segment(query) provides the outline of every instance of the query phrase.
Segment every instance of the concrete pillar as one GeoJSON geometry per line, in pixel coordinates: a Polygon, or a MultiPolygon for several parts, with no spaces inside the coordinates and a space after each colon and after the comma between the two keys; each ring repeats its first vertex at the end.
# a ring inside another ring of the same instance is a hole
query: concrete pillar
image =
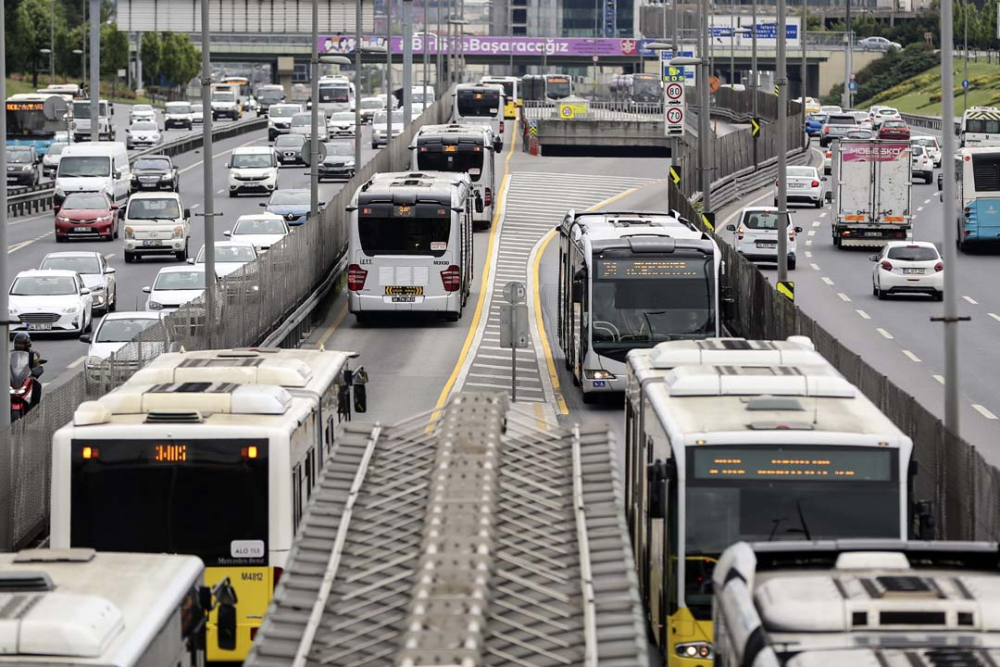
{"type": "Polygon", "coordinates": [[[291,100],[292,96],[292,77],[294,70],[294,57],[290,56],[282,56],[278,57],[275,69],[277,77],[277,82],[284,88],[287,99],[291,100]]]}

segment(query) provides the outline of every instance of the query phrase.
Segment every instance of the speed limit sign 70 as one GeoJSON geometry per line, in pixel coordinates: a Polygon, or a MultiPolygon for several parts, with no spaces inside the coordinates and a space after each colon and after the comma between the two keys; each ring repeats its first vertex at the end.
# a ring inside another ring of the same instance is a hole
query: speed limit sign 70
{"type": "Polygon", "coordinates": [[[678,83],[669,83],[666,88],[666,95],[669,100],[678,100],[684,95],[684,88],[682,84],[678,83]]]}
{"type": "Polygon", "coordinates": [[[668,110],[666,116],[668,123],[675,125],[681,124],[683,120],[683,110],[679,107],[675,107],[668,110]]]}

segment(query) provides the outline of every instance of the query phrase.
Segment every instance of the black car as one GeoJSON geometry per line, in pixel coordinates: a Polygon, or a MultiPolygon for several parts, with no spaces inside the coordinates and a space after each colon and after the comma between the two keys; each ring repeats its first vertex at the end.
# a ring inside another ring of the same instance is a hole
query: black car
{"type": "Polygon", "coordinates": [[[326,158],[318,165],[318,179],[321,181],[325,179],[350,179],[356,174],[355,155],[353,145],[349,143],[326,143],[326,158]]]}
{"type": "Polygon", "coordinates": [[[307,164],[303,154],[308,149],[307,141],[308,136],[301,134],[287,134],[279,135],[275,140],[274,147],[280,166],[290,165],[307,164]]]}
{"type": "Polygon", "coordinates": [[[130,189],[131,193],[142,191],[168,191],[179,192],[179,174],[170,157],[159,155],[146,157],[140,157],[133,163],[130,189]]]}
{"type": "Polygon", "coordinates": [[[6,161],[6,181],[7,185],[35,186],[39,181],[39,174],[37,166],[38,158],[34,146],[8,146],[6,161]]]}

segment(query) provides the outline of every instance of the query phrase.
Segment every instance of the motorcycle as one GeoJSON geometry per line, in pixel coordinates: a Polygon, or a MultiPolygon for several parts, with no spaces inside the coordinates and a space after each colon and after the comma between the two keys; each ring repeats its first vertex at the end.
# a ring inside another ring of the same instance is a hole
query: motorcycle
{"type": "Polygon", "coordinates": [[[10,362],[10,418],[12,422],[24,416],[39,402],[41,394],[41,386],[38,380],[43,371],[41,364],[46,360],[39,360],[39,365],[31,368],[31,353],[23,350],[16,350],[11,353],[10,362]]]}

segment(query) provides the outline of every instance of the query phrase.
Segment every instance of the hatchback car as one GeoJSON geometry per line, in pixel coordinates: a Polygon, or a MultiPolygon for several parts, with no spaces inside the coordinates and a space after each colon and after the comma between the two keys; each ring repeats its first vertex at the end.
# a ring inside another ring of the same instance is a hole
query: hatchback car
{"type": "Polygon", "coordinates": [[[190,102],[183,101],[167,102],[164,109],[164,130],[176,127],[192,130],[194,121],[193,116],[194,110],[190,102]]]}
{"type": "Polygon", "coordinates": [[[891,241],[878,253],[869,257],[874,262],[872,284],[873,294],[880,299],[886,299],[890,294],[913,293],[930,294],[934,300],[941,301],[943,297],[944,275],[944,265],[936,246],[931,242],[891,241]]]}
{"type": "Polygon", "coordinates": [[[302,154],[309,151],[308,143],[309,139],[306,135],[298,134],[288,134],[276,137],[274,144],[275,153],[281,166],[290,165],[302,165],[306,164],[306,157],[302,154]]]}
{"type": "Polygon", "coordinates": [[[806,118],[805,129],[809,137],[818,136],[821,132],[826,119],[827,115],[822,113],[813,113],[806,118]]]}
{"type": "Polygon", "coordinates": [[[180,183],[179,172],[169,156],[157,155],[139,158],[132,164],[132,170],[130,188],[130,194],[139,191],[158,190],[178,192],[180,183]]]}
{"type": "Polygon", "coordinates": [[[283,218],[271,214],[266,213],[254,215],[241,215],[232,231],[225,231],[223,235],[233,241],[252,244],[259,255],[264,253],[290,233],[290,229],[283,218]]]}
{"type": "Polygon", "coordinates": [[[62,151],[69,144],[61,142],[56,142],[51,144],[42,160],[42,175],[48,177],[54,177],[57,171],[62,151]]]}
{"type": "Polygon", "coordinates": [[[148,295],[146,306],[146,311],[157,311],[169,313],[201,296],[205,290],[205,271],[203,266],[192,266],[186,264],[182,266],[171,266],[160,269],[152,285],[143,287],[142,291],[148,295]]]}
{"type": "Polygon", "coordinates": [[[147,121],[134,122],[130,127],[126,129],[126,146],[128,150],[159,145],[162,141],[162,137],[159,129],[156,123],[147,121]]]}
{"type": "MultiPolygon", "coordinates": [[[[375,149],[382,145],[387,145],[390,139],[387,134],[388,132],[388,114],[384,111],[376,114],[372,122],[372,148],[375,149]]],[[[404,115],[402,111],[394,111],[392,114],[392,138],[399,136],[402,132],[404,128],[404,115]]]]}
{"type": "MultiPolygon", "coordinates": [[[[752,261],[777,262],[778,225],[779,221],[777,208],[771,207],[748,207],[742,210],[739,223],[727,225],[726,229],[735,234],[735,245],[737,252],[752,261]]],[[[794,270],[797,264],[796,237],[803,231],[801,227],[793,227],[790,216],[786,213],[788,238],[787,245],[787,269],[794,270]]]]}
{"type": "Polygon", "coordinates": [[[40,178],[37,166],[38,158],[34,146],[8,146],[6,156],[6,181],[7,185],[33,186],[38,184],[40,178]]]}
{"type": "MultiPolygon", "coordinates": [[[[81,341],[90,345],[84,362],[88,378],[95,380],[99,379],[104,363],[128,344],[141,345],[141,350],[137,350],[143,359],[147,360],[166,351],[166,344],[160,340],[144,340],[138,343],[133,343],[142,332],[162,321],[162,313],[146,311],[127,311],[106,314],[93,328],[93,334],[85,334],[80,336],[81,341]]],[[[114,360],[126,367],[138,368],[138,353],[134,358],[114,360]]]]}
{"type": "Polygon", "coordinates": [[[942,154],[939,141],[936,137],[930,136],[911,136],[911,144],[922,146],[927,153],[933,163],[934,168],[941,167],[942,154]]]}
{"type": "Polygon", "coordinates": [[[354,111],[350,112],[336,112],[331,115],[328,124],[328,132],[332,138],[347,137],[353,138],[356,134],[356,117],[354,111]]]}
{"type": "MultiPolygon", "coordinates": [[[[786,169],[787,187],[787,199],[789,203],[796,202],[803,202],[812,204],[817,208],[823,207],[824,199],[824,187],[816,168],[803,166],[791,166],[786,169]]],[[[778,190],[779,182],[776,180],[774,190],[774,206],[778,207],[778,190]]]]}
{"type": "Polygon", "coordinates": [[[71,239],[100,239],[108,241],[119,237],[119,224],[118,208],[104,192],[74,192],[68,194],[54,219],[56,241],[61,243],[71,239]]]}
{"type": "MultiPolygon", "coordinates": [[[[292,115],[289,133],[294,134],[299,134],[308,137],[312,135],[312,125],[311,112],[306,112],[292,115]]],[[[320,141],[324,141],[328,140],[328,130],[325,112],[319,111],[317,123],[317,135],[320,141]]]]}
{"type": "Polygon", "coordinates": [[[102,253],[90,251],[60,252],[46,254],[38,268],[42,270],[63,270],[74,271],[80,275],[86,287],[91,290],[94,311],[110,312],[115,310],[117,306],[117,288],[114,268],[108,265],[107,261],[102,253]]]}
{"type": "Polygon", "coordinates": [[[890,107],[879,106],[871,115],[872,124],[874,128],[878,128],[885,122],[889,120],[901,121],[903,119],[897,109],[890,107]]]}
{"type": "Polygon", "coordinates": [[[884,120],[879,127],[878,135],[879,139],[894,140],[901,140],[908,141],[910,138],[910,130],[906,123],[901,120],[884,120]]]}
{"type": "Polygon", "coordinates": [[[57,270],[29,270],[19,272],[14,279],[9,291],[10,331],[51,332],[73,332],[80,334],[91,328],[93,303],[90,292],[79,275],[75,271],[57,270]]]}
{"type": "Polygon", "coordinates": [[[268,137],[269,141],[274,141],[275,137],[281,134],[286,134],[290,132],[291,120],[294,115],[303,112],[303,107],[298,104],[283,103],[271,105],[268,110],[268,137]]]}
{"type": "Polygon", "coordinates": [[[925,149],[921,146],[914,144],[911,148],[911,170],[912,178],[922,178],[927,185],[933,181],[933,163],[925,149]]]}
{"type": "Polygon", "coordinates": [[[318,166],[318,179],[321,181],[325,179],[350,179],[356,174],[354,146],[348,143],[328,143],[326,147],[326,157],[318,166]]]}
{"type": "Polygon", "coordinates": [[[130,124],[145,121],[156,123],[156,116],[155,111],[151,105],[143,104],[137,104],[132,107],[129,117],[130,124]]]}
{"type": "MultiPolygon", "coordinates": [[[[269,198],[267,202],[260,202],[261,207],[265,208],[266,212],[283,218],[289,226],[297,226],[305,223],[310,211],[310,189],[288,189],[275,191],[269,198]]],[[[325,201],[318,202],[320,207],[325,206],[325,201]]]]}

